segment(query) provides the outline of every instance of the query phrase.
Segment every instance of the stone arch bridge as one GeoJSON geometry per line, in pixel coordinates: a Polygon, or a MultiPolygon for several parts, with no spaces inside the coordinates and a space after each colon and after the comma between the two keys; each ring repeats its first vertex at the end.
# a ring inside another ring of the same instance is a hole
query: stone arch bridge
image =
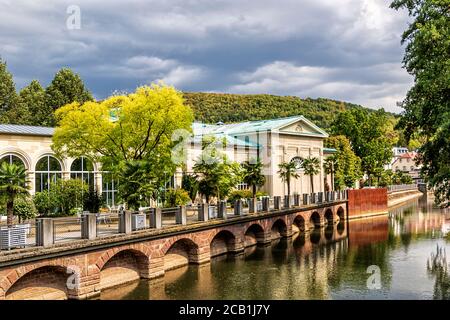
{"type": "MultiPolygon", "coordinates": [[[[285,209],[279,211],[254,214],[222,221],[214,220],[159,230],[144,230],[128,234],[82,241],[68,244],[61,244],[46,248],[25,249],[19,252],[3,253],[0,257],[0,299],[85,299],[99,295],[101,290],[113,287],[142,278],[148,279],[163,277],[166,271],[190,264],[208,263],[212,257],[228,253],[241,253],[247,247],[259,244],[267,244],[276,239],[290,237],[296,233],[308,233],[312,228],[333,227],[335,237],[346,237],[339,228],[338,223],[342,224],[347,218],[347,201],[334,202],[310,207],[285,209]]],[[[319,243],[325,237],[324,232],[319,232],[320,238],[315,240],[319,243]]]]}

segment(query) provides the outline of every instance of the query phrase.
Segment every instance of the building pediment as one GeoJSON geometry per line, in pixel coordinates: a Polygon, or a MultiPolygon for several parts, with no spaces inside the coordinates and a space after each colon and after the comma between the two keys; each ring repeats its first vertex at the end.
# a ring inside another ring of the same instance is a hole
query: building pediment
{"type": "Polygon", "coordinates": [[[282,127],[281,127],[277,130],[281,133],[298,135],[313,136],[324,137],[324,138],[328,137],[328,134],[324,131],[306,119],[302,118],[282,127]]]}

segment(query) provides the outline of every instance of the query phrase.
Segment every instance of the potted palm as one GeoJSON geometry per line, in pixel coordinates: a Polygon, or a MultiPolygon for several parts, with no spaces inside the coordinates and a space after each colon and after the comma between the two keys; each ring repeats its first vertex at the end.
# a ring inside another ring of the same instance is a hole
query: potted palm
{"type": "Polygon", "coordinates": [[[26,169],[22,166],[5,162],[0,164],[0,195],[6,204],[7,220],[7,227],[0,228],[0,247],[5,248],[3,247],[9,248],[18,246],[22,246],[26,244],[26,236],[27,230],[20,226],[13,226],[14,212],[14,205],[17,199],[22,196],[28,195],[28,188],[27,186],[29,182],[27,179],[26,169]]]}

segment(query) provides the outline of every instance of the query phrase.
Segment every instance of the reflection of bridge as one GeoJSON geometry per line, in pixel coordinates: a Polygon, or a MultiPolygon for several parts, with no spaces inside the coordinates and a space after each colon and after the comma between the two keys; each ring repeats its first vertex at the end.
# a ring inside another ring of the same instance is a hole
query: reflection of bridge
{"type": "MultiPolygon", "coordinates": [[[[98,295],[101,290],[143,278],[151,279],[164,276],[166,270],[178,268],[191,263],[198,264],[209,262],[212,257],[227,253],[238,253],[255,244],[267,244],[272,241],[298,233],[307,235],[310,246],[319,245],[328,241],[338,240],[346,237],[345,221],[347,217],[347,208],[346,201],[339,200],[321,204],[250,214],[227,220],[214,220],[186,225],[176,225],[170,228],[137,231],[130,234],[112,235],[90,240],[83,240],[51,246],[47,248],[31,248],[17,252],[5,253],[0,256],[0,298],[13,299],[36,298],[46,299],[67,298],[82,299],[98,295]]],[[[305,246],[305,252],[311,249],[305,246]]]]}

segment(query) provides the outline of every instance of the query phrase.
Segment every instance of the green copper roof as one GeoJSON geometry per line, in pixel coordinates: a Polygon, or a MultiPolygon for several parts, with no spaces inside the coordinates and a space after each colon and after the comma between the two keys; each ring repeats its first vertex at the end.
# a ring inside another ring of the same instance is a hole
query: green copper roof
{"type": "Polygon", "coordinates": [[[294,116],[276,119],[253,121],[249,121],[227,124],[220,123],[216,124],[193,123],[194,140],[201,139],[202,136],[212,135],[221,138],[225,138],[230,142],[234,142],[238,145],[242,146],[257,147],[258,144],[250,140],[245,141],[242,136],[258,132],[266,132],[268,131],[278,133],[304,136],[325,138],[329,135],[303,116],[294,116]],[[302,122],[309,130],[307,131],[297,132],[293,130],[286,130],[284,129],[298,122],[302,122]]]}

